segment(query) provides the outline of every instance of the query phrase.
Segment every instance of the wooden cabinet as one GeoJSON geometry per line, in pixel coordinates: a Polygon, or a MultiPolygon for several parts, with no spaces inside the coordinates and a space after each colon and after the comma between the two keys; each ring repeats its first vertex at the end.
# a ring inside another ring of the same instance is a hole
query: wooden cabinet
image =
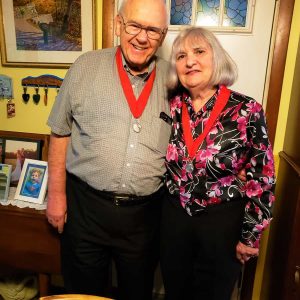
{"type": "Polygon", "coordinates": [[[14,269],[27,271],[37,273],[39,277],[40,296],[48,295],[49,279],[49,274],[60,274],[60,248],[59,235],[48,223],[45,216],[45,212],[27,208],[19,208],[11,205],[5,206],[0,205],[0,269],[14,269]]]}

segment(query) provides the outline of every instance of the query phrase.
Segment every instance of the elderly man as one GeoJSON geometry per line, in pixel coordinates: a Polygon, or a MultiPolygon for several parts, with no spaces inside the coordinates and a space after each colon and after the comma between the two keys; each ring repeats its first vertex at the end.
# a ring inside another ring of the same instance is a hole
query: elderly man
{"type": "Polygon", "coordinates": [[[62,271],[67,292],[103,295],[106,289],[110,260],[114,259],[116,265],[119,295],[118,299],[135,300],[152,300],[153,277],[158,258],[158,251],[160,208],[163,195],[164,160],[171,128],[160,116],[170,114],[164,82],[168,63],[155,56],[165,37],[167,30],[167,15],[164,0],[124,0],[115,19],[115,31],[120,40],[120,46],[115,48],[93,51],[83,54],[72,66],[66,76],[49,118],[48,123],[52,130],[49,152],[49,175],[47,217],[49,222],[62,234],[61,244],[62,252],[62,271]]]}

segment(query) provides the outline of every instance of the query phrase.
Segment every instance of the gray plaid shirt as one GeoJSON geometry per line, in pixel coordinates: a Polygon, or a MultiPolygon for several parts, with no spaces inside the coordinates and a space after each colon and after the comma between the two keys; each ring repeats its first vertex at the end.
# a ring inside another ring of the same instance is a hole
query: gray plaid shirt
{"type": "MultiPolygon", "coordinates": [[[[58,135],[71,135],[71,141],[68,148],[66,169],[71,173],[75,175],[96,189],[121,193],[140,195],[148,195],[156,191],[162,185],[165,171],[164,161],[170,134],[171,126],[159,118],[160,112],[164,112],[169,115],[169,106],[165,86],[165,80],[168,63],[160,58],[156,59],[156,77],[150,97],[143,113],[139,120],[142,130],[138,133],[133,130],[134,118],[131,113],[121,86],[115,61],[116,48],[88,52],[79,57],[69,70],[64,80],[48,120],[48,124],[51,128],[52,132],[58,135]]],[[[129,76],[136,96],[141,92],[145,82],[145,78],[138,76],[129,76]]]]}

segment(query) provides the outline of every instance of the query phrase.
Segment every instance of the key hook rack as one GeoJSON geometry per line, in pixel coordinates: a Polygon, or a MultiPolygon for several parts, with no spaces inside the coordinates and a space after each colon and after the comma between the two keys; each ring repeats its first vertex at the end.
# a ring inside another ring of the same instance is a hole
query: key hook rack
{"type": "Polygon", "coordinates": [[[23,78],[21,82],[23,87],[37,87],[56,88],[56,89],[60,87],[62,83],[63,79],[54,75],[47,74],[36,77],[29,76],[24,78],[23,78]]]}

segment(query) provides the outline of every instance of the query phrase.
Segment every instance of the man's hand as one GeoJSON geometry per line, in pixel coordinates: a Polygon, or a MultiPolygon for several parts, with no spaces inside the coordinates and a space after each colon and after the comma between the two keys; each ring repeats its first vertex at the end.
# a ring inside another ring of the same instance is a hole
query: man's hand
{"type": "Polygon", "coordinates": [[[55,196],[51,196],[51,194],[48,195],[48,200],[46,214],[49,223],[55,228],[57,228],[58,232],[61,233],[63,232],[64,224],[66,223],[67,217],[67,216],[66,195],[55,196]]]}
{"type": "Polygon", "coordinates": [[[239,242],[236,247],[236,256],[239,261],[243,264],[248,261],[251,257],[255,257],[258,256],[259,252],[259,250],[258,248],[254,248],[247,246],[244,244],[240,242],[239,242]]]}
{"type": "Polygon", "coordinates": [[[57,229],[59,233],[62,233],[67,216],[66,183],[66,156],[67,148],[69,141],[69,137],[63,136],[58,136],[52,133],[51,132],[48,159],[48,199],[46,215],[49,222],[53,227],[57,229]]]}

